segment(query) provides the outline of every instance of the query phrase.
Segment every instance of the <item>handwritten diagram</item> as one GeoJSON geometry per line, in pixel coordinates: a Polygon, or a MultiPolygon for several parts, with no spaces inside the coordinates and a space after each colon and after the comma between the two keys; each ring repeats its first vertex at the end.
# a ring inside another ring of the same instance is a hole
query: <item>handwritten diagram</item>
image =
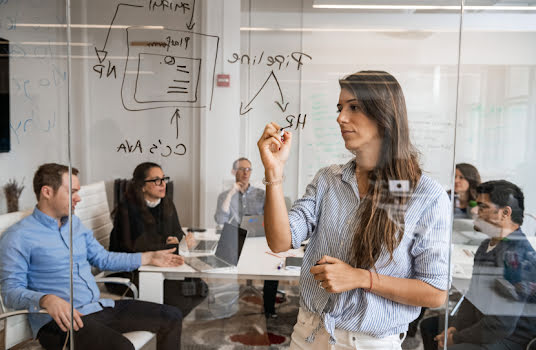
{"type": "Polygon", "coordinates": [[[117,78],[117,68],[108,57],[107,45],[109,40],[111,29],[119,13],[124,9],[149,12],[149,14],[168,13],[175,13],[188,16],[184,18],[186,30],[171,28],[156,29],[148,26],[131,26],[126,28],[126,41],[127,57],[123,73],[121,89],[121,100],[124,108],[129,111],[136,111],[166,108],[202,108],[212,108],[215,69],[218,51],[219,37],[193,32],[194,26],[195,0],[188,2],[175,2],[167,0],[151,0],[145,5],[118,3],[106,35],[103,45],[95,50],[99,63],[92,67],[100,78],[117,78]],[[205,82],[211,88],[206,100],[201,100],[199,90],[201,81],[205,82]],[[193,47],[205,47],[206,49],[202,56],[194,52],[193,47]]]}
{"type": "Polygon", "coordinates": [[[131,111],[164,108],[211,108],[213,95],[215,70],[219,41],[219,37],[210,35],[166,28],[158,31],[150,30],[143,27],[128,27],[127,32],[127,43],[128,51],[121,91],[121,97],[124,108],[131,111]],[[203,75],[211,88],[211,92],[206,101],[200,100],[199,95],[200,80],[203,75]],[[202,57],[194,55],[193,47],[200,47],[204,45],[207,49],[202,57]],[[203,74],[202,69],[207,66],[211,66],[211,71],[203,74]],[[205,59],[209,61],[210,65],[202,64],[205,59]],[[127,72],[135,72],[135,74],[127,74],[127,72]]]}

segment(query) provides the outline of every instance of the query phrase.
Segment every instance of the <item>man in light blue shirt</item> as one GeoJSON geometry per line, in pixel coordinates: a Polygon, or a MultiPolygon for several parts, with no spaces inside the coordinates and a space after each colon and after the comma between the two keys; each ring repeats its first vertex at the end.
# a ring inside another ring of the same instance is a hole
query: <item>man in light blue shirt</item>
{"type": "MultiPolygon", "coordinates": [[[[68,217],[71,194],[73,214],[76,204],[81,200],[78,192],[80,188],[77,168],[72,170],[72,185],[70,194],[68,166],[51,163],[40,166],[34,176],[33,183],[38,202],[32,214],[9,228],[0,239],[0,281],[3,300],[7,306],[16,309],[28,309],[34,312],[44,308],[49,314],[30,314],[29,321],[34,335],[46,349],[61,349],[71,323],[70,305],[68,301],[70,297],[69,222],[68,217]]],[[[92,231],[83,226],[79,218],[72,215],[73,266],[73,305],[75,309],[73,315],[74,341],[77,349],[134,349],[133,345],[121,333],[132,331],[147,330],[157,333],[158,349],[179,349],[182,318],[179,310],[173,307],[134,300],[114,301],[110,299],[102,299],[91,270],[91,265],[103,270],[133,270],[144,264],[160,266],[178,266],[184,262],[180,256],[173,254],[173,249],[160,251],[132,254],[107,252],[94,237],[92,231]]]]}
{"type": "Polygon", "coordinates": [[[232,188],[223,192],[218,196],[216,212],[214,216],[216,223],[222,225],[225,223],[230,223],[234,225],[239,226],[244,215],[263,215],[264,209],[265,191],[261,189],[251,186],[250,179],[252,168],[251,162],[246,158],[242,157],[233,162],[233,166],[232,173],[235,177],[236,181],[232,188]]]}
{"type": "MultiPolygon", "coordinates": [[[[231,189],[223,192],[218,196],[216,212],[214,216],[216,223],[221,225],[227,223],[239,226],[244,216],[251,215],[264,215],[265,191],[250,185],[250,178],[252,170],[252,165],[248,158],[242,157],[233,162],[232,173],[235,177],[236,182],[231,189]]],[[[272,280],[268,280],[264,281],[263,296],[264,315],[268,318],[277,318],[275,307],[276,297],[278,285],[278,281],[272,280]]]]}

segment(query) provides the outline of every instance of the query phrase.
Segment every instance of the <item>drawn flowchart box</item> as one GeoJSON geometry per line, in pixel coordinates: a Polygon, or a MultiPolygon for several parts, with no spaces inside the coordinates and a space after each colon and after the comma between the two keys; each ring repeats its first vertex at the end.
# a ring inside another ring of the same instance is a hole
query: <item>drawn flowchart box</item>
{"type": "Polygon", "coordinates": [[[219,41],[219,37],[215,36],[167,28],[135,27],[130,27],[126,30],[128,52],[121,90],[121,97],[124,108],[131,111],[164,108],[211,108],[212,100],[215,81],[215,70],[219,41]]]}
{"type": "Polygon", "coordinates": [[[201,59],[156,54],[140,53],[138,61],[138,73],[136,77],[136,81],[134,97],[135,101],[139,103],[158,102],[188,102],[193,103],[197,102],[197,97],[201,59]],[[154,75],[142,74],[138,74],[145,71],[152,71],[154,75]]]}

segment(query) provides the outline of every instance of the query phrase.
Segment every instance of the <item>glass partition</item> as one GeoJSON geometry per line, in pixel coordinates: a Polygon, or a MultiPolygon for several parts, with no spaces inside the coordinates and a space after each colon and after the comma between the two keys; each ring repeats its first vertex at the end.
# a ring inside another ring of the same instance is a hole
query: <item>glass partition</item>
{"type": "MultiPolygon", "coordinates": [[[[534,52],[529,48],[535,39],[534,8],[517,4],[498,4],[492,7],[479,7],[480,3],[468,1],[464,15],[461,45],[460,84],[456,130],[456,152],[455,211],[452,236],[452,282],[449,327],[455,327],[456,331],[450,338],[453,343],[492,343],[498,348],[531,348],[527,344],[536,337],[534,300],[535,256],[534,186],[531,176],[533,166],[534,146],[530,135],[535,131],[534,96],[534,52]]],[[[424,323],[425,329],[432,323],[424,323]]]]}
{"type": "MultiPolygon", "coordinates": [[[[69,229],[68,221],[59,219],[69,215],[69,145],[68,82],[69,78],[67,25],[65,1],[0,1],[0,8],[0,170],[0,181],[2,188],[0,195],[0,283],[2,307],[2,348],[12,348],[29,341],[32,346],[40,345],[33,339],[41,327],[52,320],[48,315],[35,313],[59,301],[64,314],[69,313],[71,294],[70,290],[69,229]],[[5,312],[27,310],[31,313],[4,318],[5,312]],[[52,292],[63,299],[55,299],[44,295],[52,292]],[[64,167],[55,167],[49,163],[61,163],[64,167]],[[49,162],[37,175],[38,167],[49,162]]],[[[85,44],[75,41],[76,46],[85,44]]],[[[66,322],[64,327],[68,329],[70,325],[66,322]]],[[[74,180],[73,189],[77,186],[74,180]]]]}
{"type": "MultiPolygon", "coordinates": [[[[90,327],[76,333],[74,348],[118,346],[127,342],[157,348],[193,348],[290,347],[293,329],[295,342],[313,341],[358,347],[371,340],[378,349],[388,343],[404,349],[434,349],[453,345],[525,349],[536,336],[534,323],[536,204],[533,174],[536,124],[534,52],[536,14],[532,3],[465,1],[432,1],[260,0],[111,2],[102,0],[70,2],[70,24],[68,28],[64,2],[0,1],[0,112],[4,118],[0,128],[1,232],[33,210],[36,203],[32,180],[39,165],[51,162],[71,164],[80,171],[73,182],[74,298],[86,324],[98,319],[115,331],[149,331],[116,337],[94,337],[90,327]],[[268,244],[264,231],[276,227],[286,234],[268,244]],[[286,158],[285,163],[270,163],[271,156],[286,158]],[[72,35],[69,57],[67,31],[72,35]],[[276,205],[264,205],[268,195],[276,205]],[[68,93],[69,62],[72,86],[68,93]],[[340,280],[332,273],[345,270],[340,280]]],[[[10,248],[21,242],[2,233],[0,263],[2,299],[8,308],[32,308],[6,292],[20,275],[12,266],[16,260],[10,248]]],[[[31,244],[46,252],[29,262],[28,289],[38,290],[31,273],[47,264],[42,258],[55,253],[50,239],[34,235],[31,244]]],[[[61,207],[57,190],[51,192],[54,208],[61,207]]],[[[69,285],[55,291],[68,301],[69,285]]],[[[68,205],[48,215],[61,217],[68,205]]]]}

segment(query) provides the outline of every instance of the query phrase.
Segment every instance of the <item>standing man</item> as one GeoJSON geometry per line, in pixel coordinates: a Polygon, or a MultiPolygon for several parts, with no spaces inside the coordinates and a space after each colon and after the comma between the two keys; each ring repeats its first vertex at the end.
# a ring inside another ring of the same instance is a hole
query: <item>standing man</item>
{"type": "MultiPolygon", "coordinates": [[[[64,165],[50,163],[40,166],[34,176],[33,185],[38,202],[32,214],[9,228],[0,238],[0,281],[3,299],[7,306],[16,309],[29,309],[32,313],[44,308],[49,314],[30,313],[29,320],[33,334],[45,349],[61,349],[65,342],[71,323],[70,288],[70,265],[69,208],[73,211],[81,199],[78,193],[80,188],[77,169],[72,169],[72,186],[69,192],[69,168],[64,165]],[[72,195],[72,208],[68,207],[72,195]]],[[[123,336],[123,332],[146,330],[157,334],[157,350],[173,350],[180,349],[182,318],[180,311],[174,307],[135,300],[124,300],[116,301],[100,298],[100,293],[91,270],[91,265],[103,270],[133,271],[143,264],[159,266],[177,266],[183,263],[182,257],[173,254],[174,249],[131,254],[125,253],[114,253],[106,251],[94,237],[93,232],[85,227],[77,216],[72,215],[73,269],[73,308],[74,345],[77,350],[86,349],[134,350],[133,344],[123,336]]]]}
{"type": "MultiPolygon", "coordinates": [[[[478,216],[475,220],[475,229],[489,236],[479,246],[475,254],[470,287],[454,319],[449,321],[446,344],[449,350],[469,349],[474,350],[524,350],[530,340],[536,336],[536,319],[523,314],[524,304],[529,296],[522,292],[535,282],[536,262],[536,253],[520,228],[523,222],[524,204],[524,195],[518,186],[505,180],[484,182],[477,187],[478,216]],[[506,300],[497,298],[493,303],[488,299],[502,290],[496,285],[506,285],[515,290],[516,298],[509,296],[506,300]],[[471,301],[483,301],[479,309],[471,301]],[[502,310],[499,316],[497,310],[502,310]]],[[[433,350],[444,347],[445,340],[445,331],[439,333],[439,315],[422,321],[420,327],[425,350],[433,350]]]]}
{"type": "MultiPolygon", "coordinates": [[[[252,170],[251,162],[246,157],[242,157],[233,162],[232,173],[235,177],[235,182],[231,188],[218,196],[217,207],[214,217],[215,221],[219,224],[230,223],[236,226],[240,225],[243,217],[247,215],[264,215],[265,191],[250,185],[250,178],[252,170]]],[[[278,283],[278,281],[267,280],[264,282],[263,295],[264,310],[266,318],[276,318],[275,305],[278,283]]]]}

